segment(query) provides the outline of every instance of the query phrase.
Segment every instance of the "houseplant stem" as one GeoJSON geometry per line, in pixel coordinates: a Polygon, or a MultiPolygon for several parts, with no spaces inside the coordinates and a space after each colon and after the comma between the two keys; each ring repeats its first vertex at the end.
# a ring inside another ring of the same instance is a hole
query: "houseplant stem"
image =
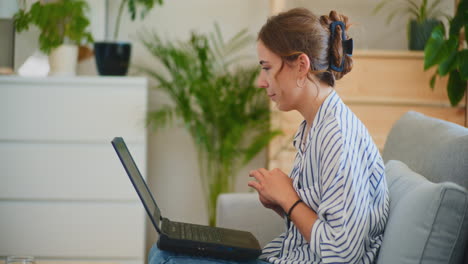
{"type": "Polygon", "coordinates": [[[114,31],[114,35],[113,37],[114,41],[117,40],[119,30],[120,26],[121,19],[123,11],[124,8],[128,0],[122,0],[121,5],[120,3],[118,14],[116,23],[116,27],[114,31]]]}

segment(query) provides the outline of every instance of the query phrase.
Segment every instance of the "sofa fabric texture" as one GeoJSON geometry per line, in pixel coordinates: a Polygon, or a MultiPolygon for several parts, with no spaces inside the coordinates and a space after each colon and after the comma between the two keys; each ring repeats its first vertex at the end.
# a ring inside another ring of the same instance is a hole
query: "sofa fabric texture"
{"type": "Polygon", "coordinates": [[[393,126],[386,141],[382,155],[385,162],[389,160],[400,160],[414,171],[422,175],[432,182],[436,182],[449,181],[454,182],[468,189],[468,129],[459,125],[438,119],[426,116],[420,113],[410,111],[403,115],[393,126]]]}
{"type": "Polygon", "coordinates": [[[403,264],[420,263],[461,263],[463,259],[463,251],[468,233],[468,194],[464,188],[451,182],[433,183],[410,169],[403,162],[391,160],[386,163],[386,175],[390,193],[390,212],[382,246],[379,254],[378,263],[388,264],[399,263],[403,264]]]}

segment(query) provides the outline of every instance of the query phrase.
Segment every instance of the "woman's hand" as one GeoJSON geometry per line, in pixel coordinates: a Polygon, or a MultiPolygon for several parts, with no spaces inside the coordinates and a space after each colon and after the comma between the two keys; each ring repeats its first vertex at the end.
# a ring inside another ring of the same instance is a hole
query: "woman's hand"
{"type": "Polygon", "coordinates": [[[259,199],[260,201],[264,207],[272,210],[276,212],[279,216],[284,217],[285,213],[281,207],[281,206],[272,203],[259,194],[259,199]]]}
{"type": "MultiPolygon", "coordinates": [[[[264,206],[272,209],[282,216],[287,212],[295,202],[300,199],[293,186],[293,180],[286,175],[285,173],[278,169],[268,170],[261,168],[261,169],[250,171],[249,176],[254,177],[257,181],[249,181],[248,185],[256,189],[259,195],[259,199],[264,206]]],[[[303,202],[297,205],[289,217],[293,222],[305,239],[310,243],[312,226],[318,218],[316,213],[303,202]]]]}
{"type": "Polygon", "coordinates": [[[252,187],[258,192],[261,203],[267,208],[273,209],[278,212],[278,208],[283,210],[299,199],[299,197],[293,187],[293,183],[291,178],[279,169],[274,169],[270,171],[260,167],[260,169],[254,170],[249,173],[249,177],[254,177],[257,181],[249,181],[248,186],[252,187]]]}

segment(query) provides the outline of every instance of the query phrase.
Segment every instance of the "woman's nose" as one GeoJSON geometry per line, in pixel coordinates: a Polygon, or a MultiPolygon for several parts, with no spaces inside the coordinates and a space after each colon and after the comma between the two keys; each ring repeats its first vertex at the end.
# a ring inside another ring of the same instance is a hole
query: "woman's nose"
{"type": "Polygon", "coordinates": [[[262,88],[266,88],[268,87],[268,83],[265,78],[263,78],[262,74],[260,74],[257,79],[256,82],[257,87],[262,88]]]}

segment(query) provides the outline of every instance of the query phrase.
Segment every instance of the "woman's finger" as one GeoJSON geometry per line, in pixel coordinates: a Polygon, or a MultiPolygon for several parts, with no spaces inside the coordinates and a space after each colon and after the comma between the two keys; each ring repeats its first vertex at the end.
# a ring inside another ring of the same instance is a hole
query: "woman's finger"
{"type": "Polygon", "coordinates": [[[260,186],[260,184],[258,182],[254,181],[249,181],[248,184],[248,186],[253,188],[258,192],[259,192],[260,186]]]}
{"type": "Polygon", "coordinates": [[[270,172],[264,168],[259,168],[258,171],[265,177],[271,174],[270,173],[270,172]]]}
{"type": "Polygon", "coordinates": [[[264,178],[264,176],[257,170],[254,170],[250,171],[249,175],[250,177],[254,177],[257,181],[261,182],[264,178]]]}

